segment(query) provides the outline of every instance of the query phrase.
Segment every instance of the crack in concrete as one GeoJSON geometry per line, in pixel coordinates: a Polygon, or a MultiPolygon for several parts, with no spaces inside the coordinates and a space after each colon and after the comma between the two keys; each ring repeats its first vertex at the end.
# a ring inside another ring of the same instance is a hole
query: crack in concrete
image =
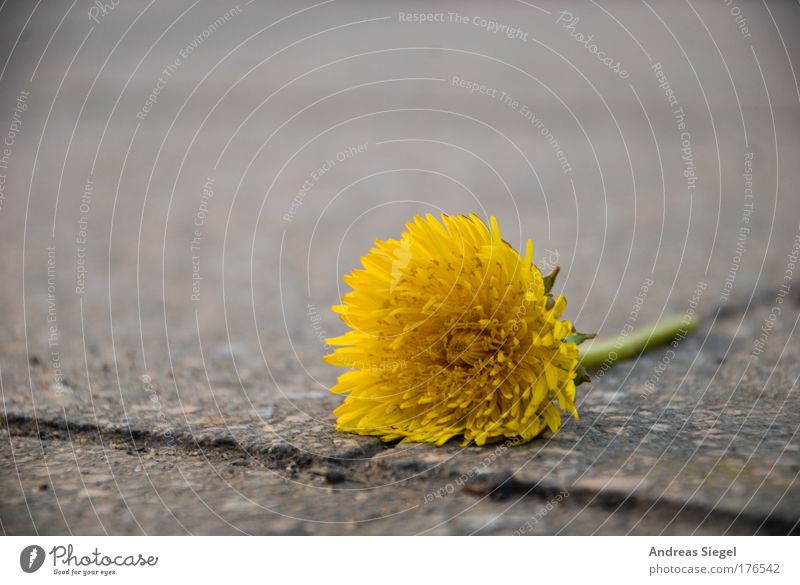
{"type": "MultiPolygon", "coordinates": [[[[237,456],[230,464],[239,465],[252,460],[271,469],[284,468],[296,473],[303,472],[318,473],[320,468],[337,476],[337,482],[346,481],[368,485],[380,479],[403,483],[439,480],[446,482],[452,480],[452,470],[431,466],[409,478],[400,477],[404,464],[393,465],[387,457],[375,458],[393,447],[374,440],[360,442],[357,446],[330,456],[312,453],[283,440],[272,441],[250,437],[243,441],[232,435],[209,434],[209,429],[194,431],[188,427],[176,429],[149,429],[130,423],[68,421],[64,418],[40,418],[10,413],[1,419],[12,436],[39,437],[41,441],[52,440],[68,441],[68,437],[93,439],[97,437],[112,445],[122,443],[129,452],[145,453],[151,449],[180,450],[181,455],[196,456],[199,449],[217,456],[237,456]]],[[[461,493],[494,501],[529,498],[546,501],[563,490],[568,491],[570,504],[581,508],[604,509],[632,515],[660,514],[695,518],[698,522],[715,523],[719,525],[748,524],[768,534],[799,534],[796,520],[773,513],[766,516],[746,512],[738,513],[693,502],[661,497],[657,499],[613,489],[596,489],[572,485],[558,485],[552,482],[528,480],[521,481],[508,472],[494,472],[481,475],[464,484],[461,493]]]]}

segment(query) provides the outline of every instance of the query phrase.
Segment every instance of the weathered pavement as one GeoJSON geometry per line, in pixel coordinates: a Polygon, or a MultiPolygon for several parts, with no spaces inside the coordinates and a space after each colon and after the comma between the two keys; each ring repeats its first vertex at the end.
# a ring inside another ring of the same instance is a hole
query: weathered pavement
{"type": "Polygon", "coordinates": [[[619,79],[557,22],[561,5],[487,7],[478,3],[436,9],[469,15],[468,25],[398,23],[398,8],[334,2],[257,31],[291,13],[283,4],[244,4],[184,59],[179,52],[228,9],[200,5],[157,40],[188,5],[148,11],[126,32],[144,6],[122,3],[97,22],[87,22],[85,7],[68,16],[39,61],[62,15],[42,6],[19,35],[32,7],[10,3],[0,11],[0,62],[10,55],[0,88],[0,131],[5,139],[23,91],[28,92],[8,159],[0,217],[2,235],[0,299],[0,525],[6,534],[408,534],[796,534],[800,517],[800,424],[797,247],[800,213],[800,99],[789,62],[800,63],[800,10],[795,5],[745,6],[751,38],[746,38],[722,3],[698,2],[689,7],[604,4],[606,11],[575,4],[576,26],[628,69],[630,78],[619,79]],[[667,313],[699,312],[704,325],[680,344],[594,374],[592,385],[579,387],[581,420],[526,446],[386,445],[375,439],[336,433],[331,412],[341,399],[326,392],[338,373],[321,361],[326,339],[342,329],[327,308],[338,300],[342,279],[375,238],[395,237],[413,213],[438,211],[496,214],[511,243],[534,237],[539,264],[560,264],[569,315],[583,329],[608,337],[667,313]],[[533,111],[565,151],[572,169],[566,173],[541,130],[499,98],[459,86],[454,77],[498,89],[533,111]],[[654,64],[658,62],[686,115],[697,187],[691,190],[681,132],[654,64]],[[471,23],[473,15],[519,26],[529,37],[511,39],[471,23]],[[137,118],[166,65],[180,60],[151,109],[137,118]]]}
{"type": "MultiPolygon", "coordinates": [[[[713,334],[706,330],[684,342],[669,366],[670,382],[648,397],[646,385],[666,352],[654,351],[631,368],[623,364],[595,381],[582,399],[580,423],[569,422],[557,435],[527,446],[475,448],[382,445],[378,440],[334,433],[331,414],[335,398],[256,397],[247,405],[234,392],[215,392],[218,405],[181,407],[167,377],[153,382],[165,398],[156,417],[142,382],[133,375],[121,375],[120,386],[129,389],[124,411],[116,398],[93,391],[92,401],[72,396],[50,401],[46,390],[36,400],[36,416],[27,415],[25,399],[5,402],[9,431],[4,431],[2,480],[4,529],[9,532],[76,533],[370,533],[613,533],[784,534],[796,530],[799,506],[796,384],[800,344],[790,334],[800,312],[795,298],[790,317],[775,327],[772,347],[756,361],[750,361],[751,343],[740,331],[759,326],[768,313],[763,303],[742,326],[736,313],[719,319],[713,334]]],[[[117,388],[116,375],[110,371],[95,381],[97,387],[117,388]]],[[[34,386],[47,373],[33,366],[34,386]]]]}

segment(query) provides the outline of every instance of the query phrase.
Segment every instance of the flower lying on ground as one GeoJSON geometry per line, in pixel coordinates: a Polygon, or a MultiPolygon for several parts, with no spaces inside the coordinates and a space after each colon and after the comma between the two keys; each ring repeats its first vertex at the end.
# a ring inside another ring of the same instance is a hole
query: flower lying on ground
{"type": "Polygon", "coordinates": [[[529,241],[523,258],[502,238],[494,216],[490,228],[474,214],[468,217],[442,215],[441,222],[431,215],[415,217],[399,240],[376,241],[373,249],[361,259],[362,266],[344,279],[353,289],[342,297],[342,304],[333,308],[351,330],[327,343],[337,348],[325,361],[351,370],[341,375],[331,392],[348,395],[335,412],[338,430],[396,440],[442,444],[456,435],[479,446],[507,438],[527,442],[549,428],[554,433],[561,425],[561,410],[578,418],[575,402],[575,386],[586,378],[579,364],[578,344],[588,336],[575,333],[571,322],[560,319],[567,301],[550,293],[557,271],[545,277],[533,263],[533,243],[529,241]]]}

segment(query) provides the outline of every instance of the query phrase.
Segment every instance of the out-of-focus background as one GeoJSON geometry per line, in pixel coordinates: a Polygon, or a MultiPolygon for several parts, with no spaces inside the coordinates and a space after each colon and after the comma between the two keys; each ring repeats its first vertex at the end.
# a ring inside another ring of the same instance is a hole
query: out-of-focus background
{"type": "Polygon", "coordinates": [[[435,2],[88,2],[7,2],[0,4],[0,320],[0,375],[3,403],[0,522],[6,533],[419,533],[786,533],[796,531],[798,503],[798,282],[800,151],[800,8],[796,2],[435,2]],[[597,374],[580,396],[583,418],[554,436],[491,456],[477,448],[396,446],[333,432],[335,370],[322,363],[326,339],[344,330],[329,309],[343,291],[342,280],[376,239],[396,237],[415,213],[496,215],[508,241],[517,247],[534,238],[538,265],[563,269],[557,287],[569,300],[567,316],[581,328],[609,338],[666,314],[698,312],[705,325],[685,342],[597,374]],[[544,505],[561,489],[571,494],[551,510],[544,505]]]}

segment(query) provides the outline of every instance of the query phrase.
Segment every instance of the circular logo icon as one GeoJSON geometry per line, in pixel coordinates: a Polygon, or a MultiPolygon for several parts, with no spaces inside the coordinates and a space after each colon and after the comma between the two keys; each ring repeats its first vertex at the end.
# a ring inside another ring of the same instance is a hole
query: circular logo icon
{"type": "Polygon", "coordinates": [[[45,558],[45,552],[43,548],[37,545],[30,545],[23,549],[20,555],[20,565],[22,570],[27,573],[33,573],[40,569],[44,562],[45,558]]]}

